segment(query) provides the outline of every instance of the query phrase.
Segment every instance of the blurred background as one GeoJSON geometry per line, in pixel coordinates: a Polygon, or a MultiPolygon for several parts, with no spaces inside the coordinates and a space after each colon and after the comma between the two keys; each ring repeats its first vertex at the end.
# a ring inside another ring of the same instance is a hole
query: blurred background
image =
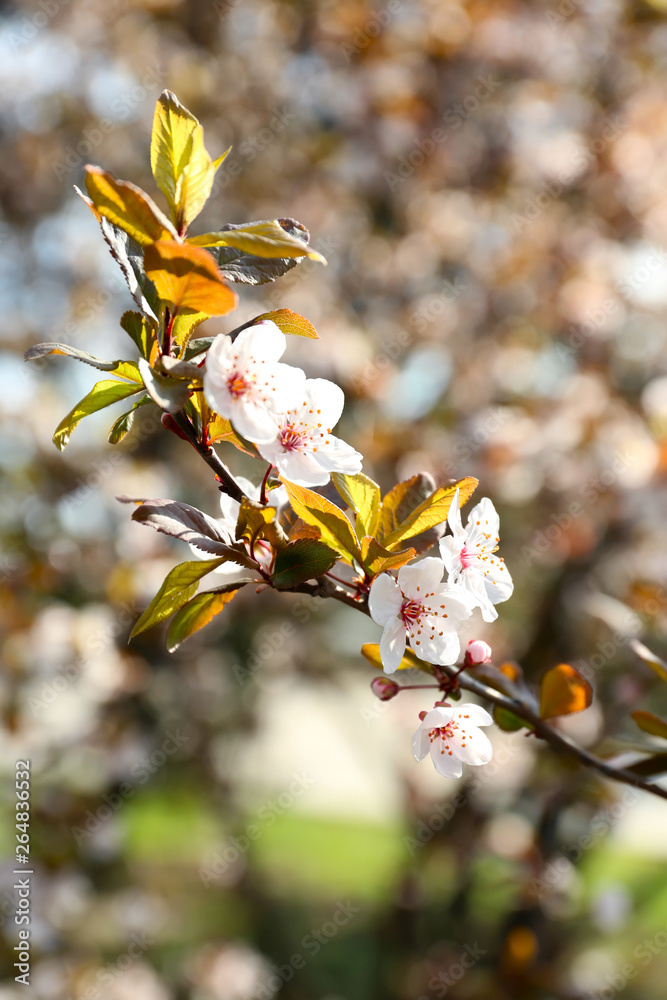
{"type": "MultiPolygon", "coordinates": [[[[306,262],[272,285],[240,290],[239,311],[201,331],[223,331],[266,309],[288,306],[312,320],[322,339],[289,344],[287,360],[343,385],[348,402],[339,433],[366,455],[365,470],[386,488],[422,469],[440,480],[474,474],[501,512],[501,547],[517,586],[493,627],[477,618],[464,636],[488,639],[498,659],[518,659],[531,683],[561,660],[580,667],[596,687],[595,706],[561,725],[585,745],[624,762],[646,740],[628,716],[636,708],[667,712],[666,686],[632,654],[631,638],[665,653],[667,542],[664,511],[667,428],[667,9],[664,2],[391,0],[383,7],[356,1],[41,0],[3,5],[0,34],[1,588],[3,667],[0,677],[3,866],[0,870],[1,1000],[29,995],[14,979],[13,782],[15,759],[32,759],[33,939],[31,995],[40,1000],[244,1000],[277,996],[290,1000],[592,1000],[657,1000],[664,995],[667,931],[665,803],[602,781],[523,737],[495,731],[496,761],[454,784],[411,760],[410,737],[425,699],[413,692],[385,705],[373,699],[360,645],[379,638],[378,627],[349,609],[291,596],[241,594],[217,621],[169,657],[160,628],[127,645],[131,626],[170,568],[190,553],[131,521],[115,494],[178,498],[217,514],[218,494],[205,465],[145,407],[124,444],[108,446],[109,412],[85,420],[62,455],[50,443],[55,424],[96,381],[93,370],[59,357],[28,368],[21,354],[36,341],[62,341],[107,358],[134,356],[117,321],[132,301],[90,214],[73,192],[90,160],[156,194],[147,156],[155,100],[167,86],[202,120],[212,157],[234,145],[194,233],[253,219],[293,216],[306,225],[329,267],[306,262]]],[[[223,458],[257,481],[262,471],[223,447],[223,458]]]]}

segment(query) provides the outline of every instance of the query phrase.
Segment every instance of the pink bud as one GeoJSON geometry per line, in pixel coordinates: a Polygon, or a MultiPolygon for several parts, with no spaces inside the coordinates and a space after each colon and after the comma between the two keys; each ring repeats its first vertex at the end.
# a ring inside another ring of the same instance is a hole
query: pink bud
{"type": "Polygon", "coordinates": [[[383,701],[387,701],[393,698],[399,692],[400,688],[398,684],[391,680],[384,677],[376,677],[371,682],[371,688],[376,697],[383,701]]]}
{"type": "Polygon", "coordinates": [[[424,710],[423,710],[419,712],[419,716],[420,721],[423,721],[428,713],[424,710]]]}
{"type": "Polygon", "coordinates": [[[485,642],[481,640],[471,640],[468,644],[465,654],[464,663],[464,667],[473,667],[481,664],[490,662],[492,658],[492,651],[490,646],[485,642]]]}

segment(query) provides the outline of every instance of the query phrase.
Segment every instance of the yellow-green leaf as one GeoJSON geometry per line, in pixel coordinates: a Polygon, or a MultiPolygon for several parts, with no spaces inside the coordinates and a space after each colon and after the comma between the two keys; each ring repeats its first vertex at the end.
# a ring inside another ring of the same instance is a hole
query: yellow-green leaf
{"type": "Polygon", "coordinates": [[[235,595],[245,584],[241,583],[236,583],[211,591],[207,591],[197,595],[178,611],[171,623],[167,636],[167,649],[172,653],[184,640],[209,623],[232,600],[235,595]]]}
{"type": "Polygon", "coordinates": [[[342,510],[321,495],[283,479],[290,503],[296,514],[307,524],[319,529],[322,541],[334,549],[349,563],[354,559],[361,564],[361,552],[351,523],[342,510]]]}
{"type": "Polygon", "coordinates": [[[165,89],[156,103],[153,125],[150,156],[153,175],[158,186],[164,194],[173,212],[172,218],[175,223],[178,217],[176,193],[178,181],[189,162],[193,144],[193,137],[197,131],[201,132],[202,128],[197,118],[182,105],[173,93],[165,89]]]}
{"type": "Polygon", "coordinates": [[[279,525],[275,522],[276,508],[262,505],[255,501],[244,498],[241,502],[236,529],[236,539],[246,541],[252,550],[254,543],[260,539],[266,539],[275,548],[281,547],[287,544],[287,539],[279,525]]]}
{"type": "MultiPolygon", "coordinates": [[[[399,670],[410,669],[418,669],[430,674],[433,674],[433,666],[418,658],[411,649],[407,648],[405,653],[398,668],[399,670]]],[[[366,643],[362,646],[361,653],[373,666],[382,671],[383,667],[380,654],[380,649],[379,644],[366,643]]]]}
{"type": "Polygon", "coordinates": [[[387,536],[380,539],[387,549],[395,548],[405,541],[446,521],[448,512],[457,489],[459,490],[459,501],[461,505],[469,499],[478,484],[478,480],[470,477],[448,486],[441,486],[415,509],[404,521],[387,536]]]}
{"type": "Polygon", "coordinates": [[[592,701],[592,690],[590,685],[576,669],[567,664],[560,664],[550,669],[543,677],[540,688],[540,717],[544,719],[576,713],[588,708],[592,701]]]}
{"type": "Polygon", "coordinates": [[[180,313],[175,316],[172,328],[172,342],[181,348],[180,355],[182,357],[196,328],[207,319],[210,318],[208,312],[200,312],[196,313],[180,313]]]}
{"type": "Polygon", "coordinates": [[[203,130],[200,126],[193,134],[189,159],[178,180],[176,191],[176,198],[179,232],[184,232],[201,211],[210,195],[216,170],[215,166],[204,145],[203,136],[203,130]]]}
{"type": "Polygon", "coordinates": [[[109,443],[114,445],[120,443],[126,436],[132,427],[137,409],[152,402],[150,396],[144,395],[127,411],[116,420],[109,431],[108,439],[109,443]]]}
{"type": "Polygon", "coordinates": [[[196,592],[199,580],[225,562],[225,557],[213,559],[192,561],[187,561],[177,565],[166,576],[159,590],[135,625],[130,635],[130,639],[147,629],[167,619],[187,602],[196,592]]]}
{"type": "Polygon", "coordinates": [[[319,339],[318,335],[314,327],[309,320],[288,308],[283,308],[259,315],[254,319],[254,323],[266,320],[270,320],[274,322],[284,334],[301,336],[311,339],[319,339]]]}
{"type": "Polygon", "coordinates": [[[143,384],[139,384],[112,380],[104,380],[95,384],[93,388],[63,419],[58,426],[53,436],[53,442],[60,451],[66,447],[73,431],[84,417],[143,390],[143,384]]]}
{"type": "Polygon", "coordinates": [[[107,218],[141,245],[145,246],[155,241],[176,239],[178,235],[171,223],[145,192],[130,182],[121,181],[100,167],[86,165],[86,187],[96,212],[107,218]]]}
{"type": "Polygon", "coordinates": [[[382,572],[398,569],[416,556],[416,551],[413,547],[399,552],[393,553],[383,547],[371,536],[364,536],[361,541],[362,565],[369,576],[375,576],[382,572]]]}
{"type": "Polygon", "coordinates": [[[130,337],[139,351],[140,356],[153,363],[157,354],[157,338],[154,329],[143,314],[136,311],[128,310],[122,314],[120,322],[121,326],[130,337]]]}
{"type": "Polygon", "coordinates": [[[230,421],[216,414],[208,425],[208,438],[211,444],[222,443],[230,443],[239,450],[253,457],[259,457],[258,453],[255,446],[238,435],[234,429],[230,421]]]}
{"type": "Polygon", "coordinates": [[[43,343],[34,346],[25,353],[24,360],[30,361],[51,355],[69,356],[99,370],[133,381],[140,381],[140,375],[136,363],[129,361],[116,360],[112,361],[105,361],[71,346],[59,343],[43,343]]]}
{"type": "Polygon", "coordinates": [[[641,730],[655,736],[667,739],[667,721],[663,720],[652,712],[641,710],[637,710],[632,713],[632,718],[641,730]]]}
{"type": "Polygon", "coordinates": [[[224,283],[218,273],[215,261],[205,250],[171,241],[165,240],[150,244],[145,250],[146,273],[153,282],[162,301],[168,304],[173,314],[188,313],[198,314],[205,312],[210,316],[222,315],[236,307],[236,296],[224,283]]]}
{"type": "Polygon", "coordinates": [[[252,255],[269,258],[296,258],[304,256],[326,265],[326,259],[301,240],[289,234],[280,224],[278,219],[264,220],[237,226],[233,229],[204,234],[187,240],[189,244],[200,247],[228,246],[252,255]]]}
{"type": "Polygon", "coordinates": [[[359,536],[372,535],[377,531],[380,513],[381,497],[380,488],[373,480],[361,473],[350,475],[339,473],[333,473],[332,477],[335,486],[342,499],[357,513],[357,532],[359,536]]]}

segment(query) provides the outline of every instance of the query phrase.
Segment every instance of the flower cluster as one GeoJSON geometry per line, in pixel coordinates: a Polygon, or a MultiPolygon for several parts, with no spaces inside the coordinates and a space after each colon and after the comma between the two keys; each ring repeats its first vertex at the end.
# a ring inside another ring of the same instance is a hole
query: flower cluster
{"type": "Polygon", "coordinates": [[[303,370],[279,362],[286,348],[286,337],[273,321],[263,320],[240,332],[234,341],[224,335],[217,336],[208,352],[203,392],[211,409],[230,421],[236,432],[257,447],[259,454],[276,468],[280,475],[301,486],[326,485],[332,472],[355,474],[361,471],[363,456],[331,432],[343,411],[344,395],[339,386],[325,379],[307,379],[303,370]]]}

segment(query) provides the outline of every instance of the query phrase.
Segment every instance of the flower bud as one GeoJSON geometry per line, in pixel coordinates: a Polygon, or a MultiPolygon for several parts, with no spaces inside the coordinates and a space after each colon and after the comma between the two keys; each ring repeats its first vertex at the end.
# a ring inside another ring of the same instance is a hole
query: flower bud
{"type": "Polygon", "coordinates": [[[490,646],[485,642],[481,640],[471,640],[468,644],[465,654],[464,663],[464,667],[473,667],[481,664],[490,662],[492,658],[492,651],[490,646]]]}
{"type": "Polygon", "coordinates": [[[376,677],[371,682],[371,688],[376,697],[383,701],[387,701],[393,698],[399,691],[401,687],[393,681],[384,677],[376,677]]]}

